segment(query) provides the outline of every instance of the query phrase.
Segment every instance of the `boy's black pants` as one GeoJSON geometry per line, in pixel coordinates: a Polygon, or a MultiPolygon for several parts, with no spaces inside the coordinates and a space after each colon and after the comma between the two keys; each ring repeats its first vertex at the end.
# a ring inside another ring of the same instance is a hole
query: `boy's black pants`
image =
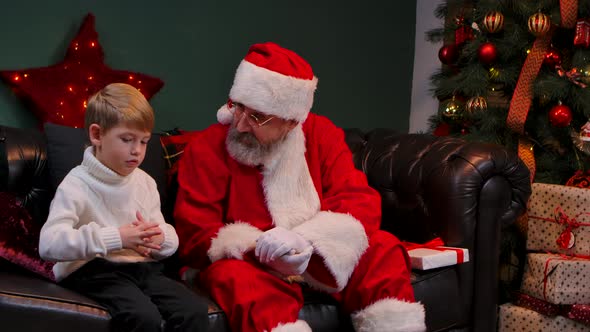
{"type": "Polygon", "coordinates": [[[206,332],[208,328],[207,300],[176,281],[167,277],[163,273],[163,264],[159,262],[139,263],[116,263],[98,258],[91,261],[64,279],[61,283],[64,287],[74,290],[91,298],[108,309],[112,319],[111,327],[116,331],[140,331],[144,332],[155,331],[177,331],[206,332]]]}

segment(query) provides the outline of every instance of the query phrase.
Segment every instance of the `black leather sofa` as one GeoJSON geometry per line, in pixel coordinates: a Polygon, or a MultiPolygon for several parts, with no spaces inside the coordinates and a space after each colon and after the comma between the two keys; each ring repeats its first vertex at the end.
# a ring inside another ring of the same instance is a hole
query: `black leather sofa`
{"type": "MultiPolygon", "coordinates": [[[[499,252],[501,228],[511,224],[524,211],[530,193],[529,172],[515,154],[500,146],[480,143],[468,143],[456,138],[440,138],[422,134],[397,134],[390,130],[378,129],[365,133],[355,129],[346,131],[347,142],[353,152],[356,166],[365,172],[371,185],[379,191],[383,200],[383,217],[382,228],[397,235],[400,239],[415,242],[424,242],[438,236],[442,238],[447,245],[468,248],[470,252],[470,262],[458,265],[426,271],[412,271],[415,297],[425,305],[428,331],[463,331],[490,332],[496,330],[499,252]]],[[[68,331],[101,332],[108,331],[109,315],[92,300],[63,288],[7,261],[0,259],[0,319],[3,331],[68,331]]],[[[16,193],[33,217],[43,222],[52,193],[48,179],[47,142],[43,134],[36,130],[0,126],[0,146],[6,158],[0,161],[0,169],[4,169],[0,191],[16,193]]],[[[300,317],[308,321],[314,331],[352,331],[349,319],[327,296],[309,291],[300,317]]],[[[229,331],[224,315],[214,303],[210,302],[210,331],[229,331]]],[[[149,150],[151,154],[161,154],[161,151],[149,150]]],[[[163,193],[163,197],[174,197],[169,193],[163,193]]]]}

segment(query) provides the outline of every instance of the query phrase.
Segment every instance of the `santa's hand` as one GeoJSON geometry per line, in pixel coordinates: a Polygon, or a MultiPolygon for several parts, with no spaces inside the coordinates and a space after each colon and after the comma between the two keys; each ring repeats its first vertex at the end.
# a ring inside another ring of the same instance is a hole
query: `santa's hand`
{"type": "Polygon", "coordinates": [[[305,249],[299,253],[292,254],[288,253],[273,260],[266,264],[270,267],[285,276],[300,275],[307,269],[309,262],[313,252],[313,247],[309,246],[305,249]]]}
{"type": "Polygon", "coordinates": [[[255,255],[261,263],[266,264],[286,254],[291,252],[296,254],[301,253],[310,247],[310,243],[300,235],[290,230],[280,227],[275,227],[275,228],[268,230],[258,237],[255,250],[255,255]]]}

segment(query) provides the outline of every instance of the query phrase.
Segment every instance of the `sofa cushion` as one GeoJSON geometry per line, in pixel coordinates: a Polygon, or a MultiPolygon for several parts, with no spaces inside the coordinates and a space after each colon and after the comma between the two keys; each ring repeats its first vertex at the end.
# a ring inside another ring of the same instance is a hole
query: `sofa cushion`
{"type": "Polygon", "coordinates": [[[0,317],[2,317],[2,329],[8,331],[69,331],[104,332],[109,331],[110,316],[102,307],[90,299],[61,287],[53,282],[42,279],[16,266],[5,265],[0,261],[0,317]]]}
{"type": "MultiPolygon", "coordinates": [[[[84,149],[90,144],[84,129],[64,126],[51,123],[46,123],[44,127],[45,135],[47,142],[48,166],[51,185],[54,191],[70,170],[82,162],[84,149]]],[[[166,170],[160,138],[160,134],[153,134],[148,144],[145,158],[140,167],[154,178],[157,184],[161,200],[164,204],[167,196],[166,187],[166,170]]]]}
{"type": "Polygon", "coordinates": [[[47,262],[41,259],[39,255],[38,248],[39,236],[41,227],[39,223],[34,222],[26,209],[16,198],[12,193],[0,192],[0,257],[10,262],[51,280],[55,279],[52,271],[53,263],[47,262]]]}

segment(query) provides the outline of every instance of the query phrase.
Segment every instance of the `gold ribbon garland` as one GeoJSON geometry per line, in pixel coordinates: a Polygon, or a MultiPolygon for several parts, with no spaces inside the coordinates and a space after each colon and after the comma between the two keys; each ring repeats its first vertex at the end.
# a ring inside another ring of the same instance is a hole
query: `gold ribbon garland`
{"type": "MultiPolygon", "coordinates": [[[[544,35],[537,37],[525,61],[518,79],[510,104],[507,120],[507,124],[510,129],[520,134],[518,146],[518,155],[529,169],[531,182],[533,182],[536,171],[536,165],[533,148],[533,144],[529,139],[525,137],[524,125],[528,115],[532,101],[533,95],[533,83],[537,76],[550,45],[552,33],[551,31],[544,35]]],[[[578,0],[560,0],[561,23],[565,27],[574,27],[577,16],[578,0]]]]}
{"type": "Polygon", "coordinates": [[[524,63],[515,89],[510,104],[507,120],[507,124],[510,129],[520,134],[518,146],[518,155],[529,169],[532,183],[536,172],[536,166],[532,142],[524,136],[524,125],[531,105],[533,94],[533,83],[538,74],[546,53],[550,45],[551,33],[548,33],[536,39],[524,63]]]}
{"type": "Polygon", "coordinates": [[[574,28],[576,24],[577,15],[578,7],[578,0],[560,0],[560,5],[561,23],[562,27],[570,29],[574,28]]]}

